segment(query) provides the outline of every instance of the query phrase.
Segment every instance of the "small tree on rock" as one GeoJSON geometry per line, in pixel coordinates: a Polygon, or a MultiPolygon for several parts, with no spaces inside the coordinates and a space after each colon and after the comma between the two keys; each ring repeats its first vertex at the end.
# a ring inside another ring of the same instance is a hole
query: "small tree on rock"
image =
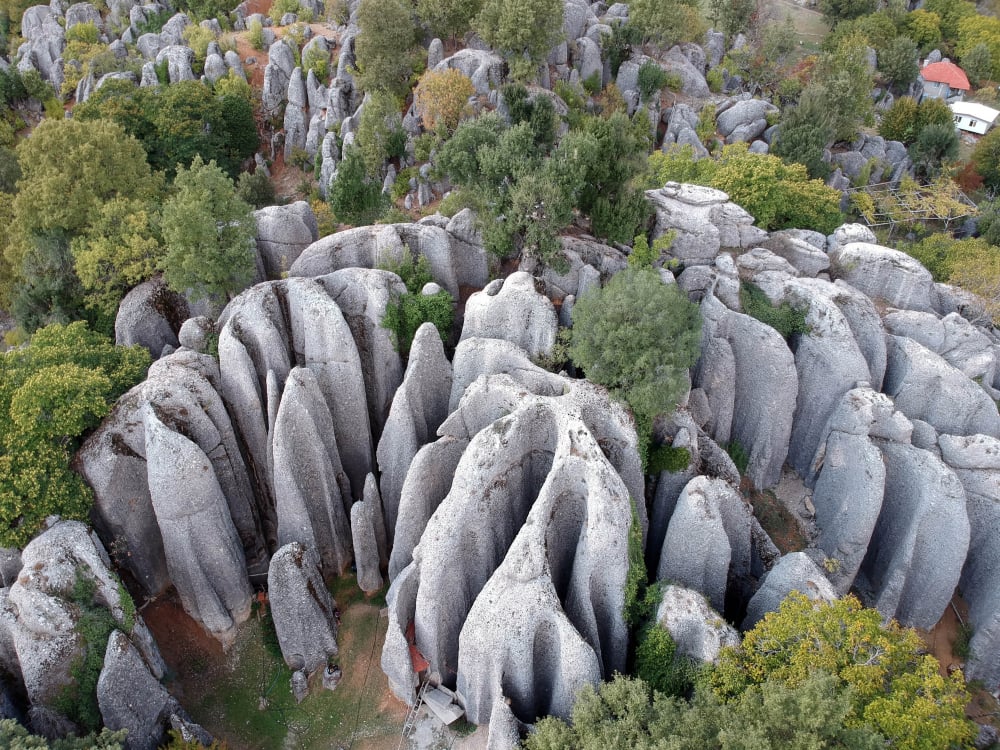
{"type": "Polygon", "coordinates": [[[255,274],[254,243],[256,228],[251,207],[237,197],[233,183],[213,160],[206,165],[197,155],[189,169],[180,167],[175,182],[175,193],[163,206],[162,231],[167,250],[161,265],[169,287],[180,293],[191,291],[195,296],[227,300],[250,283],[255,274]]]}

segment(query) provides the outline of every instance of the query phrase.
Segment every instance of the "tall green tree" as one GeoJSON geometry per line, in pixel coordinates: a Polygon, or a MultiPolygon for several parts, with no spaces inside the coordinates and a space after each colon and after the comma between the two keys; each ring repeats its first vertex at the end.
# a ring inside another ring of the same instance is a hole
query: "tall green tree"
{"type": "Polygon", "coordinates": [[[409,80],[413,72],[415,62],[418,58],[417,35],[412,5],[405,0],[361,0],[357,13],[359,32],[355,39],[355,50],[358,82],[365,91],[385,90],[401,98],[409,92],[409,80]]]}
{"type": "Polygon", "coordinates": [[[916,78],[918,73],[918,50],[915,42],[906,36],[897,36],[886,46],[878,51],[878,69],[886,81],[893,87],[898,90],[907,88],[916,78]]]}
{"type": "Polygon", "coordinates": [[[832,26],[842,21],[857,18],[861,16],[873,13],[877,7],[877,0],[820,0],[819,8],[825,20],[832,26]]]}
{"type": "Polygon", "coordinates": [[[481,10],[473,22],[473,27],[482,38],[510,61],[512,68],[524,75],[543,60],[558,39],[562,28],[564,7],[561,0],[484,0],[481,10]]]}
{"type": "Polygon", "coordinates": [[[592,381],[605,386],[632,409],[641,435],[647,436],[657,415],[672,412],[687,387],[687,371],[694,363],[699,353],[701,320],[698,310],[675,285],[664,285],[657,271],[651,268],[630,267],[613,277],[606,287],[592,290],[581,296],[574,307],[570,356],[592,381]]]}
{"type": "Polygon", "coordinates": [[[797,105],[786,110],[783,114],[776,140],[772,144],[772,152],[787,163],[796,163],[805,166],[810,178],[819,179],[825,178],[829,171],[829,166],[823,159],[826,148],[833,139],[833,127],[825,96],[825,91],[819,85],[805,88],[797,105]]]}
{"type": "Polygon", "coordinates": [[[399,102],[390,92],[382,90],[378,90],[371,94],[363,108],[355,142],[363,155],[368,175],[374,178],[382,175],[385,163],[388,159],[401,157],[405,153],[406,135],[403,130],[399,102]]]}
{"type": "Polygon", "coordinates": [[[993,129],[980,139],[973,151],[971,159],[977,171],[983,178],[986,185],[992,188],[1000,188],[1000,129],[993,129]]]}
{"type": "Polygon", "coordinates": [[[980,86],[982,82],[991,78],[993,74],[993,52],[987,43],[979,42],[972,47],[961,59],[961,63],[973,86],[980,86]]]}
{"type": "Polygon", "coordinates": [[[700,13],[700,3],[696,0],[633,0],[629,4],[629,23],[641,33],[645,39],[651,40],[665,46],[684,41],[698,39],[706,29],[706,24],[700,13]]]}
{"type": "Polygon", "coordinates": [[[174,182],[174,194],[164,203],[161,224],[166,251],[160,264],[169,287],[180,293],[191,292],[197,297],[227,300],[247,286],[255,276],[254,239],[256,228],[251,207],[236,196],[234,182],[212,161],[206,164],[196,155],[189,169],[181,167],[174,182]]]}
{"type": "Polygon", "coordinates": [[[365,159],[357,145],[352,144],[345,148],[342,160],[338,166],[336,176],[330,187],[329,200],[330,208],[338,221],[355,225],[369,224],[375,221],[384,209],[386,202],[379,182],[369,179],[366,169],[365,159]]]}
{"type": "Polygon", "coordinates": [[[977,77],[1000,80],[1000,19],[984,16],[978,14],[961,19],[958,26],[958,37],[956,45],[956,51],[963,64],[971,57],[975,66],[981,67],[982,61],[985,55],[981,50],[974,55],[973,51],[982,46],[988,51],[991,62],[991,67],[988,73],[984,75],[981,70],[977,71],[977,77]]]}
{"type": "Polygon", "coordinates": [[[420,20],[434,35],[443,39],[460,37],[470,30],[472,22],[482,7],[483,0],[416,0],[416,13],[420,20]]]}
{"type": "Polygon", "coordinates": [[[836,141],[853,140],[860,126],[874,124],[874,110],[870,95],[873,85],[873,72],[868,64],[866,39],[861,34],[853,34],[841,40],[834,51],[822,54],[816,68],[814,82],[824,87],[832,122],[833,136],[836,141]]]}

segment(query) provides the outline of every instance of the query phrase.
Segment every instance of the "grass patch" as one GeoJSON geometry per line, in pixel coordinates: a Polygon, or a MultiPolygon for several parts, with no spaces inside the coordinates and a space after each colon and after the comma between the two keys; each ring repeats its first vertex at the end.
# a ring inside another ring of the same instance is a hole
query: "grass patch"
{"type": "Polygon", "coordinates": [[[349,746],[361,739],[398,738],[406,708],[399,704],[399,711],[386,711],[382,701],[388,693],[387,681],[378,664],[387,621],[379,617],[385,594],[367,600],[352,578],[337,579],[331,588],[341,613],[341,628],[338,636],[339,662],[345,677],[334,692],[323,690],[316,674],[310,695],[300,704],[296,704],[290,690],[291,671],[280,657],[269,615],[255,613],[240,630],[237,640],[223,662],[180,676],[188,691],[193,683],[204,687],[185,702],[195,719],[230,746],[254,750],[277,750],[287,747],[315,750],[349,746]]]}
{"type": "Polygon", "coordinates": [[[808,541],[797,520],[791,512],[778,500],[774,493],[769,490],[753,493],[750,498],[754,515],[782,554],[799,551],[807,547],[808,541]]]}
{"type": "Polygon", "coordinates": [[[971,653],[970,646],[972,638],[974,634],[974,629],[970,622],[959,623],[952,647],[953,653],[958,657],[964,661],[968,659],[971,653]]]}

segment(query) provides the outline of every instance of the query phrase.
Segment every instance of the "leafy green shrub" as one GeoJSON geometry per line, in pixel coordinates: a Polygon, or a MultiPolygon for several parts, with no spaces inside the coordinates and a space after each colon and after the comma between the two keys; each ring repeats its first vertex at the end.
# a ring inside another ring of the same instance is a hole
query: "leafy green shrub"
{"type": "Polygon", "coordinates": [[[443,341],[448,339],[454,318],[454,302],[447,290],[431,295],[408,293],[389,303],[382,321],[382,327],[392,331],[396,348],[404,356],[408,355],[416,330],[425,322],[434,323],[443,341]]]}
{"type": "Polygon", "coordinates": [[[741,476],[745,475],[749,461],[749,456],[745,448],[740,442],[734,440],[722,446],[734,463],[741,476]]]}
{"type": "Polygon", "coordinates": [[[602,77],[600,71],[596,71],[582,81],[583,88],[590,96],[594,96],[601,91],[602,85],[602,77]]]}
{"type": "Polygon", "coordinates": [[[706,82],[709,88],[712,93],[718,93],[721,91],[724,84],[724,75],[721,68],[717,67],[708,71],[706,75],[706,82]]]}
{"type": "Polygon", "coordinates": [[[239,199],[257,209],[276,204],[276,194],[274,186],[267,174],[262,170],[258,170],[252,173],[246,172],[240,174],[236,184],[236,194],[239,199]]]}
{"type": "Polygon", "coordinates": [[[639,69],[638,74],[638,84],[640,96],[643,100],[647,100],[655,93],[660,91],[667,83],[669,76],[667,72],[661,68],[659,64],[651,60],[647,60],[639,69]]]}
{"type": "Polygon", "coordinates": [[[91,21],[76,24],[66,30],[65,35],[67,43],[72,42],[78,42],[88,44],[96,44],[99,39],[99,34],[97,26],[91,21]]]}
{"type": "Polygon", "coordinates": [[[70,670],[73,682],[65,687],[56,700],[57,709],[89,731],[97,731],[103,722],[97,703],[96,687],[103,664],[108,639],[112,631],[118,627],[118,623],[108,609],[95,600],[97,588],[96,583],[83,569],[78,567],[70,601],[78,610],[78,617],[75,628],[82,641],[82,653],[72,664],[70,670]]]}
{"type": "Polygon", "coordinates": [[[137,24],[138,33],[136,39],[143,34],[149,33],[158,34],[162,29],[166,22],[172,17],[173,13],[170,9],[166,8],[162,10],[154,13],[150,12],[146,18],[142,23],[137,24]]]}
{"type": "Polygon", "coordinates": [[[301,10],[298,0],[274,0],[269,12],[269,16],[274,24],[278,24],[283,16],[288,13],[293,13],[298,14],[301,10]]]}
{"type": "Polygon", "coordinates": [[[418,175],[418,170],[414,167],[408,167],[401,170],[397,175],[389,195],[394,202],[402,199],[410,192],[410,180],[418,175]]]}
{"type": "Polygon", "coordinates": [[[662,445],[651,448],[647,469],[647,473],[655,475],[665,471],[671,473],[680,472],[687,468],[691,460],[691,455],[688,449],[682,447],[678,448],[668,445],[662,445]]]}
{"type": "Polygon", "coordinates": [[[692,689],[698,672],[697,666],[687,658],[676,653],[676,644],[668,631],[658,624],[651,624],[641,635],[636,651],[636,674],[656,691],[665,695],[682,697],[692,689]]]}
{"type": "Polygon", "coordinates": [[[114,732],[106,728],[101,729],[100,733],[91,733],[82,737],[70,736],[50,742],[47,738],[32,734],[14,719],[0,719],[0,746],[16,750],[122,750],[127,732],[125,729],[114,732]]]}
{"type": "Polygon", "coordinates": [[[970,647],[971,641],[974,634],[974,629],[971,623],[965,622],[959,624],[952,647],[954,655],[963,660],[967,660],[971,654],[970,647]]]}
{"type": "Polygon", "coordinates": [[[329,69],[330,55],[317,45],[314,45],[307,48],[302,61],[304,70],[307,72],[311,70],[314,74],[320,83],[325,84],[329,76],[329,69]]]}
{"type": "Polygon", "coordinates": [[[608,55],[612,76],[617,76],[621,64],[632,55],[632,46],[642,42],[642,34],[636,27],[619,21],[612,24],[612,30],[610,34],[602,34],[602,47],[608,55]]]}
{"type": "Polygon", "coordinates": [[[259,20],[253,19],[248,26],[248,43],[256,50],[263,51],[265,44],[264,39],[263,26],[259,20]]]}
{"type": "Polygon", "coordinates": [[[787,340],[794,334],[805,334],[811,330],[805,321],[807,311],[797,310],[787,301],[778,306],[774,306],[760,288],[750,282],[743,282],[740,289],[740,299],[744,310],[747,314],[772,327],[787,340]]]}
{"type": "Polygon", "coordinates": [[[635,500],[632,499],[632,521],[628,541],[628,551],[629,567],[625,585],[623,615],[626,624],[633,628],[640,628],[651,620],[661,597],[661,590],[658,584],[649,585],[649,577],[645,564],[642,540],[642,529],[635,511],[635,500]]]}
{"type": "Polygon", "coordinates": [[[679,92],[683,85],[683,80],[679,74],[672,71],[666,71],[665,73],[664,86],[672,91],[679,92]]]}

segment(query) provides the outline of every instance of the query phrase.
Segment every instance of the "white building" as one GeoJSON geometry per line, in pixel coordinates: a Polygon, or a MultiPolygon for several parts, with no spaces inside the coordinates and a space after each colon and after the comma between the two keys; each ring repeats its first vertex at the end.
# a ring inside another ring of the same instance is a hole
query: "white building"
{"type": "Polygon", "coordinates": [[[1000,111],[978,103],[973,102],[959,101],[950,104],[956,128],[963,131],[980,135],[984,134],[989,130],[1000,115],[1000,111]]]}

